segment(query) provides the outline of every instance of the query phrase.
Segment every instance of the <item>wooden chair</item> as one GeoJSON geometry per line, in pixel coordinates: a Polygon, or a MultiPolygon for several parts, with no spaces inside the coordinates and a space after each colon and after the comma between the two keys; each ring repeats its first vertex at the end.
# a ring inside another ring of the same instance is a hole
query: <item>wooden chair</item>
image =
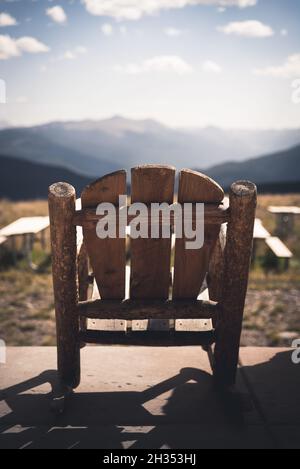
{"type": "MultiPolygon", "coordinates": [[[[75,207],[76,195],[73,187],[65,183],[54,184],[49,190],[49,202],[53,263],[53,276],[57,329],[58,369],[62,384],[70,388],[76,388],[80,382],[80,349],[85,343],[148,345],[170,345],[203,344],[211,352],[214,376],[217,382],[225,386],[233,386],[236,376],[243,316],[252,246],[257,192],[255,185],[246,181],[234,183],[231,188],[228,208],[224,203],[224,193],[220,186],[205,175],[189,170],[182,170],[179,179],[178,203],[205,203],[205,244],[201,250],[186,250],[184,239],[176,239],[173,276],[171,266],[171,239],[132,239],[130,243],[130,291],[126,293],[126,240],[121,238],[100,240],[96,234],[96,224],[98,220],[95,209],[102,201],[118,205],[119,196],[127,193],[126,171],[121,171],[105,176],[87,187],[81,194],[82,209],[77,212],[75,207]],[[90,330],[87,323],[91,320],[115,320],[124,326],[123,332],[90,330]],[[95,278],[101,299],[88,299],[89,285],[95,278]],[[208,285],[210,300],[206,302],[198,298],[205,280],[208,285]],[[76,237],[76,226],[83,227],[83,244],[78,251],[76,237]],[[153,324],[157,324],[158,320],[164,320],[169,326],[166,331],[153,331],[153,324]],[[192,323],[194,332],[187,330],[192,323]],[[89,270],[89,261],[92,269],[92,276],[89,270]]],[[[168,166],[143,166],[132,169],[131,188],[131,202],[173,204],[176,169],[168,166]]]]}

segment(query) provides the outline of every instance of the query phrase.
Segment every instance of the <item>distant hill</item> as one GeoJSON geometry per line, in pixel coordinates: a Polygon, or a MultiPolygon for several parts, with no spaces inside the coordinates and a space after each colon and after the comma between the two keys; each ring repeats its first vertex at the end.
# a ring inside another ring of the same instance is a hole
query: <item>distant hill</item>
{"type": "MultiPolygon", "coordinates": [[[[85,149],[89,143],[80,138],[80,144],[78,141],[78,134],[75,130],[71,133],[65,132],[60,127],[50,126],[38,128],[11,128],[0,131],[0,156],[11,157],[45,165],[65,168],[75,172],[81,175],[97,177],[99,174],[113,171],[120,168],[113,160],[103,159],[95,147],[90,155],[85,149]]],[[[90,148],[93,146],[90,141],[90,148]]]]}
{"type": "Polygon", "coordinates": [[[224,130],[212,127],[201,129],[179,129],[169,128],[153,120],[134,120],[116,116],[110,119],[95,121],[67,122],[59,122],[28,128],[11,128],[0,130],[0,156],[11,157],[54,166],[59,166],[94,178],[99,172],[106,173],[122,168],[128,169],[139,164],[152,163],[172,164],[178,168],[187,167],[198,167],[205,168],[228,161],[241,161],[255,156],[279,151],[300,144],[300,130],[241,131],[237,130],[224,130]]]}
{"type": "MultiPolygon", "coordinates": [[[[263,187],[273,188],[272,193],[277,184],[280,193],[284,190],[282,186],[292,184],[296,190],[296,185],[300,180],[300,145],[299,145],[288,150],[238,163],[236,162],[229,162],[209,168],[206,173],[221,184],[224,188],[228,188],[234,181],[241,179],[248,179],[263,187]]],[[[300,191],[300,184],[297,189],[300,191]]]]}
{"type": "Polygon", "coordinates": [[[299,180],[294,182],[290,182],[268,183],[257,183],[259,195],[260,194],[276,194],[276,195],[280,194],[284,195],[289,194],[295,194],[300,193],[300,178],[299,176],[299,180]]]}
{"type": "MultiPolygon", "coordinates": [[[[213,167],[203,171],[219,182],[227,190],[234,181],[241,179],[248,179],[259,185],[260,192],[279,193],[300,192],[300,145],[287,151],[258,158],[239,163],[231,162],[213,167]]],[[[107,168],[98,163],[97,173],[92,177],[82,175],[61,167],[34,163],[10,157],[0,157],[0,198],[8,198],[14,200],[24,200],[42,198],[46,198],[48,186],[55,182],[62,181],[68,182],[76,188],[78,194],[91,181],[107,173],[107,168]]]]}
{"type": "Polygon", "coordinates": [[[77,189],[78,193],[89,183],[91,179],[87,177],[83,177],[68,170],[56,167],[50,167],[45,165],[32,163],[12,158],[0,157],[0,198],[7,198],[11,200],[20,200],[43,199],[47,198],[48,192],[48,187],[55,182],[67,182],[71,184],[77,189]]]}

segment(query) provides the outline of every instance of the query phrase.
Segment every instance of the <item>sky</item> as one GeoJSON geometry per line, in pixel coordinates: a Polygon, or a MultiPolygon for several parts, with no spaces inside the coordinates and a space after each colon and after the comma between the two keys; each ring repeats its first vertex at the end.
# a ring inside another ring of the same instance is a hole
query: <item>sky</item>
{"type": "Polygon", "coordinates": [[[0,104],[0,121],[5,120],[15,125],[33,125],[51,121],[98,119],[119,115],[137,119],[152,118],[173,127],[195,127],[216,126],[226,128],[300,128],[300,101],[292,98],[300,87],[300,0],[15,0],[0,0],[0,87],[6,84],[6,104],[0,104]]]}

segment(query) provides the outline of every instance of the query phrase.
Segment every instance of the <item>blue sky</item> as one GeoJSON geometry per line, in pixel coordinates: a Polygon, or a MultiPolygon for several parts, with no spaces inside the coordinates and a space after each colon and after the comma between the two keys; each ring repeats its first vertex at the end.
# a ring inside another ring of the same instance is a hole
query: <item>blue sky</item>
{"type": "Polygon", "coordinates": [[[55,120],[99,119],[118,114],[134,118],[155,118],[169,125],[200,127],[211,125],[229,128],[271,128],[300,127],[300,106],[292,102],[292,85],[300,76],[300,0],[70,0],[0,0],[0,79],[5,80],[7,88],[7,104],[0,104],[0,120],[6,120],[19,125],[29,125],[55,120]]]}

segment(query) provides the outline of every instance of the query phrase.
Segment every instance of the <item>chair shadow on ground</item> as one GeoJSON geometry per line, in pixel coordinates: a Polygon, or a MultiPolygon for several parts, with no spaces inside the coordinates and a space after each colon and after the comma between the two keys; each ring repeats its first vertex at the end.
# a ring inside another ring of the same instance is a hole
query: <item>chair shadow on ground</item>
{"type": "MultiPolygon", "coordinates": [[[[251,396],[247,394],[247,388],[243,386],[240,394],[225,394],[214,388],[212,376],[204,371],[192,368],[181,369],[178,375],[140,392],[103,392],[75,393],[69,400],[65,413],[58,417],[51,412],[50,405],[58,386],[57,372],[49,370],[34,378],[1,391],[0,400],[5,402],[7,412],[0,420],[0,448],[72,448],[121,449],[125,447],[153,449],[164,448],[182,449],[205,447],[230,446],[230,441],[222,442],[225,434],[232,436],[232,444],[239,439],[246,427],[245,419],[248,413],[254,411],[251,396]],[[38,388],[49,382],[50,393],[46,394],[39,392],[38,388]]],[[[243,369],[253,380],[261,383],[268,380],[268,389],[282,385],[282,375],[279,370],[285,369],[285,384],[296,403],[299,390],[299,374],[295,380],[295,366],[291,362],[289,352],[278,353],[271,361],[243,369]]],[[[300,424],[299,403],[297,408],[292,410],[298,414],[300,424]]]]}

